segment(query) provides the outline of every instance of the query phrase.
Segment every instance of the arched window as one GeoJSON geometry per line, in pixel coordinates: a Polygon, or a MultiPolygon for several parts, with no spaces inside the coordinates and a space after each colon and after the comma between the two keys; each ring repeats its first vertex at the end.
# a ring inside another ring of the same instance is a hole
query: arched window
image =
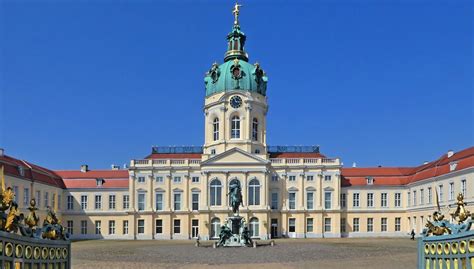
{"type": "Polygon", "coordinates": [[[215,179],[211,181],[210,186],[210,205],[213,206],[219,206],[221,205],[222,187],[221,182],[217,179],[215,179]]]}
{"type": "Polygon", "coordinates": [[[237,116],[233,116],[231,122],[231,138],[240,138],[240,118],[237,116]]]}
{"type": "Polygon", "coordinates": [[[258,180],[256,179],[252,179],[249,184],[248,191],[248,205],[259,205],[260,203],[260,185],[258,180]]]}
{"type": "Polygon", "coordinates": [[[252,128],[252,140],[257,141],[258,141],[258,122],[257,118],[255,118],[253,119],[252,128]]]}
{"type": "Polygon", "coordinates": [[[213,218],[211,221],[211,232],[210,237],[213,238],[219,238],[220,228],[220,219],[218,218],[213,218]]]}
{"type": "Polygon", "coordinates": [[[249,232],[251,237],[259,237],[259,219],[254,217],[250,219],[249,226],[249,232]]]}
{"type": "Polygon", "coordinates": [[[216,117],[213,121],[213,140],[215,141],[219,140],[219,119],[217,118],[216,117]]]}

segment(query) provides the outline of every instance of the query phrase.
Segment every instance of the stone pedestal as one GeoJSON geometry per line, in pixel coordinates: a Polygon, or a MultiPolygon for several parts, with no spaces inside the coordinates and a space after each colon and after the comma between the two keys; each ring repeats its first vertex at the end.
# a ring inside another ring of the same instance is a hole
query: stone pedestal
{"type": "Polygon", "coordinates": [[[232,235],[229,239],[227,239],[224,245],[224,246],[229,247],[238,247],[245,246],[245,243],[241,235],[243,229],[242,225],[243,221],[243,217],[239,216],[231,216],[226,219],[226,225],[231,229],[232,235]]]}

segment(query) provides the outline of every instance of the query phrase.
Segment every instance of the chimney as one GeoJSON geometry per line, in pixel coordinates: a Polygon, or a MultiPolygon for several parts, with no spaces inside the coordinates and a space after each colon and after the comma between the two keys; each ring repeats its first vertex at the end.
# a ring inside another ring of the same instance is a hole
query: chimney
{"type": "Polygon", "coordinates": [[[454,151],[452,150],[448,150],[447,155],[448,159],[449,158],[454,155],[454,151]]]}
{"type": "Polygon", "coordinates": [[[85,172],[89,171],[88,166],[87,164],[85,164],[81,165],[81,169],[80,167],[81,172],[85,173],[85,172]]]}
{"type": "Polygon", "coordinates": [[[111,167],[112,170],[120,170],[120,165],[118,165],[112,164],[111,167]]]}
{"type": "Polygon", "coordinates": [[[128,164],[124,163],[126,164],[123,164],[123,169],[128,169],[128,167],[129,169],[128,164]]]}
{"type": "Polygon", "coordinates": [[[0,157],[4,156],[5,152],[4,148],[0,148],[0,157]]]}
{"type": "Polygon", "coordinates": [[[357,166],[356,162],[353,162],[352,167],[354,168],[358,167],[357,166]]]}

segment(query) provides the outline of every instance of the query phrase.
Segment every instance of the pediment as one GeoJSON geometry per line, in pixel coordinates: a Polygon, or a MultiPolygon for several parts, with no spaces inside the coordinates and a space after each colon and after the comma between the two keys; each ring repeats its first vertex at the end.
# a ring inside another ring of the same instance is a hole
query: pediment
{"type": "Polygon", "coordinates": [[[201,163],[202,166],[209,165],[265,165],[269,163],[269,161],[251,154],[242,150],[237,148],[234,148],[213,157],[201,163]]]}

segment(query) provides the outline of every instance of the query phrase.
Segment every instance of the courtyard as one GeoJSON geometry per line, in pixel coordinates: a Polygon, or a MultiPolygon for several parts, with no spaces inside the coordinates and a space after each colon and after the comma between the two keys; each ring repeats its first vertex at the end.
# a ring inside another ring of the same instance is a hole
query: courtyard
{"type": "Polygon", "coordinates": [[[262,246],[255,248],[224,248],[212,249],[210,242],[204,242],[202,247],[194,246],[195,241],[190,240],[176,241],[128,241],[100,240],[80,241],[72,243],[72,264],[74,269],[91,268],[223,268],[241,268],[256,267],[260,269],[269,268],[330,268],[334,269],[351,268],[381,268],[382,263],[384,269],[415,268],[417,260],[417,250],[416,241],[412,241],[407,238],[358,238],[318,239],[275,239],[275,246],[262,246]]]}

